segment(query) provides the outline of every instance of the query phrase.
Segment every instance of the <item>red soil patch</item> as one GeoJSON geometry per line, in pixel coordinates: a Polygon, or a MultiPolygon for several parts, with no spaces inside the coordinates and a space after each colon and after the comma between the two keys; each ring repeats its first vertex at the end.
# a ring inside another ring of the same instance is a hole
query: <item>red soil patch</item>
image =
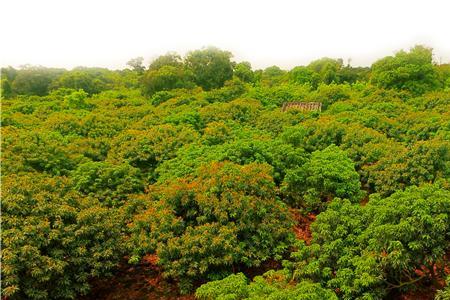
{"type": "Polygon", "coordinates": [[[295,221],[295,225],[293,229],[297,239],[303,240],[309,245],[312,237],[311,234],[310,225],[315,221],[316,217],[317,216],[309,212],[306,216],[301,213],[298,209],[290,209],[290,211],[295,221]]]}
{"type": "Polygon", "coordinates": [[[152,299],[173,300],[192,300],[196,298],[192,295],[180,296],[176,282],[170,281],[163,278],[161,269],[156,264],[158,259],[156,255],[146,255],[138,265],[128,265],[126,258],[122,261],[112,277],[104,279],[97,279],[91,282],[91,292],[87,295],[79,299],[84,300],[120,300],[124,299],[135,300],[148,300],[152,299]]]}

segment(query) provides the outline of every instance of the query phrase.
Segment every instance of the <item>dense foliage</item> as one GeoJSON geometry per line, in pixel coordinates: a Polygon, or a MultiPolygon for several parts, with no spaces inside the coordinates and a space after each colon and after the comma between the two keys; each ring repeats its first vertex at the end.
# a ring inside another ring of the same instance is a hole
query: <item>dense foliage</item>
{"type": "Polygon", "coordinates": [[[121,255],[120,238],[120,223],[114,210],[101,206],[98,200],[84,197],[72,190],[67,178],[59,177],[47,178],[37,174],[19,176],[9,174],[2,179],[2,275],[3,295],[21,299],[75,298],[78,293],[86,293],[89,289],[87,278],[107,275],[115,265],[121,255]]]}
{"type": "Polygon", "coordinates": [[[359,175],[355,170],[353,162],[347,157],[345,153],[333,144],[323,150],[316,151],[311,154],[311,158],[302,165],[295,169],[289,171],[284,181],[286,198],[291,199],[291,202],[302,205],[306,209],[313,209],[320,208],[322,202],[328,201],[336,197],[344,197],[356,202],[361,198],[359,175]]]}
{"type": "Polygon", "coordinates": [[[396,193],[385,199],[374,193],[366,206],[353,205],[349,201],[337,199],[332,202],[326,211],[318,216],[316,222],[312,225],[313,240],[310,246],[302,245],[293,255],[297,278],[307,278],[322,282],[324,286],[337,289],[344,299],[367,298],[380,299],[391,289],[396,288],[404,290],[414,288],[414,283],[421,281],[434,281],[439,277],[445,276],[445,257],[450,245],[450,191],[441,189],[438,185],[430,186],[426,185],[420,188],[412,187],[396,193]]]}
{"type": "Polygon", "coordinates": [[[444,280],[449,277],[450,235],[450,70],[448,64],[437,65],[432,60],[432,49],[421,46],[380,59],[369,68],[346,66],[341,59],[323,58],[287,71],[274,66],[254,71],[249,62],[233,62],[231,53],[215,48],[207,48],[190,52],[184,57],[168,52],[145,66],[141,57],[129,60],[129,69],[76,68],[70,71],[33,66],[3,68],[1,80],[2,103],[1,124],[2,161],[2,293],[11,299],[73,299],[88,292],[93,279],[110,275],[125,257],[131,266],[151,255],[156,257],[161,274],[185,293],[195,293],[199,299],[380,299],[421,291],[435,293],[438,300],[449,296],[444,280]],[[322,102],[322,111],[280,110],[284,102],[322,102]],[[306,216],[317,216],[311,227],[312,239],[296,235],[306,216]]]}
{"type": "Polygon", "coordinates": [[[244,299],[277,299],[281,300],[298,299],[306,299],[317,300],[328,299],[333,300],[338,298],[332,290],[326,289],[319,284],[308,281],[303,281],[295,285],[289,280],[292,274],[285,270],[276,272],[272,270],[260,276],[256,276],[253,281],[249,283],[247,278],[243,273],[239,273],[218,281],[213,281],[201,286],[196,292],[197,298],[202,300],[221,299],[231,299],[235,300],[244,299]]]}
{"type": "Polygon", "coordinates": [[[198,168],[193,177],[171,181],[152,187],[149,192],[150,200],[146,207],[137,214],[130,226],[136,255],[156,251],[167,276],[181,279],[182,289],[189,288],[194,279],[213,278],[229,272],[231,266],[238,267],[242,265],[247,267],[258,266],[263,262],[271,258],[279,259],[293,241],[292,224],[286,205],[277,200],[273,180],[269,174],[270,166],[254,163],[242,166],[231,163],[213,163],[198,168]],[[152,201],[158,201],[157,205],[166,208],[166,213],[161,215],[160,211],[155,210],[152,201]]]}

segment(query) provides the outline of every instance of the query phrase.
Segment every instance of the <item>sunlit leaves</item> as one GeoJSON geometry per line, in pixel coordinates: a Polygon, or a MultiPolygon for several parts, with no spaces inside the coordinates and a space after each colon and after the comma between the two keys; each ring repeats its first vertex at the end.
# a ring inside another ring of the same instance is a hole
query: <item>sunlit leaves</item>
{"type": "Polygon", "coordinates": [[[298,283],[294,283],[290,281],[291,273],[284,271],[277,272],[272,270],[261,276],[256,276],[250,283],[243,273],[234,274],[229,276],[222,280],[213,281],[203,285],[196,290],[196,297],[203,300],[222,299],[281,299],[285,300],[292,299],[308,299],[315,300],[328,299],[333,300],[338,299],[334,292],[328,289],[325,289],[318,284],[307,281],[302,281],[298,283]]]}

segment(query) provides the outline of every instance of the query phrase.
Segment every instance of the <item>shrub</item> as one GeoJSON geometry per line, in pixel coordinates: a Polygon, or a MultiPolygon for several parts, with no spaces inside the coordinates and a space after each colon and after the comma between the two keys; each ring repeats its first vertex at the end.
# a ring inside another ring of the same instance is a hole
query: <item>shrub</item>
{"type": "Polygon", "coordinates": [[[328,289],[323,288],[319,284],[308,281],[303,281],[295,284],[289,280],[292,275],[285,271],[275,271],[271,270],[263,275],[255,277],[253,281],[249,283],[247,279],[243,273],[233,274],[222,280],[213,281],[203,285],[196,290],[196,297],[201,300],[226,299],[234,300],[249,299],[276,299],[283,300],[296,299],[321,300],[323,299],[334,300],[338,299],[334,292],[328,289]]]}
{"type": "Polygon", "coordinates": [[[120,238],[120,223],[115,211],[101,207],[96,200],[81,197],[77,192],[71,190],[69,181],[65,177],[47,178],[33,174],[20,176],[12,175],[3,178],[2,190],[2,294],[13,299],[73,299],[78,294],[86,294],[89,289],[88,280],[94,277],[107,275],[116,264],[121,255],[120,238]]]}
{"type": "Polygon", "coordinates": [[[93,196],[103,202],[110,205],[116,204],[127,197],[128,194],[142,192],[144,188],[140,170],[133,167],[127,164],[113,165],[107,162],[86,162],[88,163],[80,164],[72,173],[73,180],[75,189],[86,195],[93,196]]]}
{"type": "Polygon", "coordinates": [[[436,185],[427,185],[420,187],[412,187],[383,199],[380,195],[374,194],[366,206],[353,205],[347,200],[335,200],[328,207],[326,211],[320,214],[312,225],[313,239],[311,245],[300,244],[298,252],[293,254],[295,272],[298,280],[309,279],[339,291],[338,295],[345,299],[382,299],[390,289],[405,291],[413,288],[418,283],[436,283],[437,278],[443,276],[446,265],[445,254],[450,248],[450,224],[449,220],[450,206],[450,192],[436,185]]]}
{"type": "Polygon", "coordinates": [[[356,171],[353,163],[346,155],[346,153],[334,145],[332,145],[321,151],[312,152],[311,159],[301,166],[287,172],[283,185],[283,191],[288,201],[311,210],[319,209],[323,209],[323,203],[329,201],[335,197],[344,197],[356,202],[361,198],[362,194],[360,187],[359,175],[356,171]]]}
{"type": "Polygon", "coordinates": [[[199,135],[191,128],[165,124],[152,127],[146,130],[128,130],[124,131],[112,140],[112,148],[108,154],[108,160],[115,163],[127,162],[132,166],[140,169],[144,173],[148,173],[147,178],[152,178],[154,169],[162,162],[171,158],[175,157],[176,151],[184,145],[194,141],[199,135]]]}
{"type": "Polygon", "coordinates": [[[253,163],[245,166],[239,166],[228,162],[220,163],[214,162],[198,169],[196,175],[182,179],[170,181],[150,189],[148,208],[137,215],[130,227],[133,238],[140,240],[134,254],[139,255],[156,250],[166,276],[179,279],[182,291],[189,291],[195,281],[206,278],[217,279],[229,274],[233,268],[241,266],[258,266],[269,259],[280,259],[287,249],[293,237],[291,230],[292,223],[286,206],[276,199],[273,179],[269,174],[271,170],[267,165],[253,163]],[[160,209],[154,209],[155,205],[165,207],[166,214],[159,213],[160,209]],[[142,218],[153,221],[146,224],[141,222],[142,218]],[[147,249],[142,248],[142,244],[149,245],[147,249]],[[156,242],[152,239],[156,236],[160,238],[156,242]],[[167,217],[170,210],[173,217],[167,217]],[[151,199],[160,204],[152,204],[151,199]],[[167,223],[172,228],[167,231],[167,223]]]}
{"type": "Polygon", "coordinates": [[[12,127],[2,128],[2,171],[7,174],[13,174],[23,172],[41,172],[53,175],[67,175],[76,165],[82,158],[79,154],[68,151],[68,141],[60,134],[56,132],[40,130],[23,130],[12,127]]]}

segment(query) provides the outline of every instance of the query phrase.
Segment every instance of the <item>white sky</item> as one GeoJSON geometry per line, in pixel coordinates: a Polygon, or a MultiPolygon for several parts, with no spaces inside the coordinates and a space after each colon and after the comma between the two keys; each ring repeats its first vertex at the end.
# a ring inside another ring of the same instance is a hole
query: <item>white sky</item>
{"type": "Polygon", "coordinates": [[[435,49],[435,60],[445,62],[450,62],[450,1],[446,0],[318,0],[298,1],[276,0],[271,1],[229,0],[160,0],[156,1],[122,0],[0,0],[1,21],[0,42],[0,66],[12,65],[16,67],[27,63],[55,67],[71,68],[79,65],[115,68],[124,68],[128,60],[134,57],[144,56],[146,64],[153,58],[168,51],[176,51],[183,55],[188,51],[211,45],[233,52],[235,61],[249,60],[255,69],[275,65],[285,68],[306,64],[315,59],[326,56],[337,58],[352,59],[352,65],[369,65],[378,58],[391,54],[400,49],[408,49],[415,44],[425,44],[435,49]]]}

